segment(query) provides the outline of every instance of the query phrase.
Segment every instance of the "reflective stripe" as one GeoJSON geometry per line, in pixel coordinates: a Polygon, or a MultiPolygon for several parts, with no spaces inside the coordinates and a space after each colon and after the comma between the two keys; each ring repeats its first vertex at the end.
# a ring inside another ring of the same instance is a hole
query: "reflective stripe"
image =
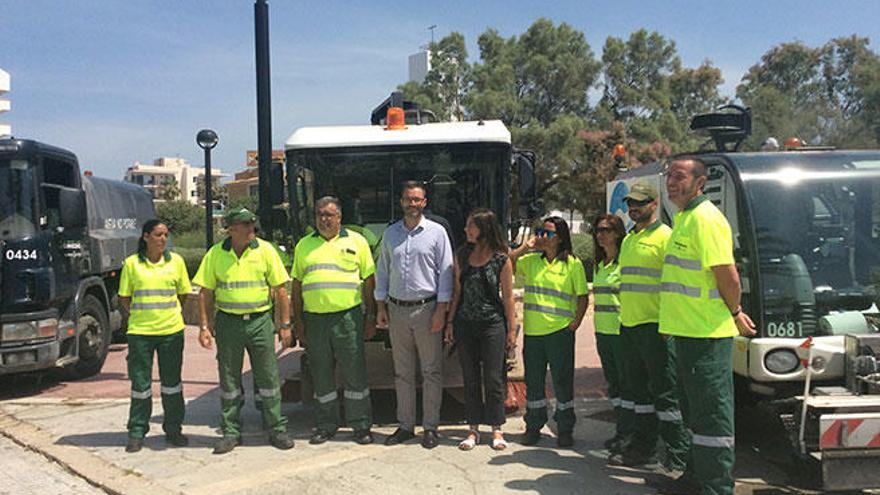
{"type": "Polygon", "coordinates": [[[620,283],[620,292],[631,292],[654,293],[660,293],[660,286],[652,284],[628,283],[620,283]]]}
{"type": "Polygon", "coordinates": [[[711,289],[709,292],[709,298],[712,299],[719,299],[720,297],[720,293],[718,289],[711,289]]]}
{"type": "Polygon", "coordinates": [[[528,401],[527,404],[527,408],[534,409],[540,408],[544,408],[548,405],[546,399],[542,399],[540,400],[532,401],[528,401]]]}
{"type": "Polygon", "coordinates": [[[162,296],[172,296],[176,295],[176,289],[142,289],[140,290],[135,290],[133,293],[133,297],[162,296]]]}
{"type": "Polygon", "coordinates": [[[661,269],[643,267],[631,266],[627,266],[625,267],[621,267],[621,275],[632,275],[645,276],[657,278],[660,278],[662,273],[661,269]]]}
{"type": "Polygon", "coordinates": [[[148,399],[152,397],[152,389],[148,389],[144,391],[138,391],[132,390],[131,393],[131,398],[134,399],[148,399]]]}
{"type": "Polygon", "coordinates": [[[233,290],[234,289],[253,288],[257,288],[268,287],[268,284],[263,279],[259,281],[243,281],[221,282],[217,282],[216,288],[219,289],[233,290]]]}
{"type": "Polygon", "coordinates": [[[574,300],[575,296],[567,293],[548,288],[537,286],[525,286],[524,289],[526,294],[537,294],[546,295],[550,296],[557,297],[570,302],[574,300]]]}
{"type": "Polygon", "coordinates": [[[702,270],[702,266],[700,261],[696,260],[680,258],[674,255],[666,255],[664,262],[682,268],[682,269],[698,271],[702,270]]]}
{"type": "Polygon", "coordinates": [[[321,270],[326,270],[343,272],[348,273],[357,273],[359,268],[349,269],[345,269],[337,265],[328,263],[324,264],[312,264],[304,269],[304,275],[314,271],[321,270]]]}
{"type": "Polygon", "coordinates": [[[611,404],[615,407],[620,407],[621,405],[621,399],[617,397],[612,397],[614,398],[610,398],[610,400],[611,404]]]}
{"type": "Polygon", "coordinates": [[[229,401],[237,399],[241,395],[239,391],[237,390],[231,392],[227,392],[225,391],[221,392],[221,399],[229,401]]]}
{"type": "Polygon", "coordinates": [[[636,414],[651,414],[655,413],[655,407],[652,405],[634,404],[634,409],[636,414]]]}
{"type": "Polygon", "coordinates": [[[635,403],[632,401],[625,400],[621,400],[620,403],[620,407],[624,409],[633,410],[635,407],[635,403]]]}
{"type": "Polygon", "coordinates": [[[263,307],[270,303],[268,300],[260,302],[237,302],[217,301],[216,304],[219,309],[240,309],[244,310],[249,309],[255,309],[263,307]]]}
{"type": "Polygon", "coordinates": [[[357,400],[361,400],[365,399],[369,397],[370,392],[368,388],[361,391],[356,391],[344,390],[344,396],[346,399],[357,400]]]}
{"type": "Polygon", "coordinates": [[[143,303],[139,302],[131,305],[131,310],[142,310],[165,309],[172,309],[177,307],[178,301],[167,301],[165,302],[157,302],[143,303]]]}
{"type": "Polygon", "coordinates": [[[182,383],[178,383],[177,385],[172,387],[168,387],[162,386],[161,389],[161,394],[166,395],[171,395],[178,394],[182,392],[182,383]]]}
{"type": "Polygon", "coordinates": [[[660,421],[675,422],[679,422],[683,420],[682,414],[680,410],[668,410],[666,411],[657,411],[657,416],[660,421]]]}
{"type": "Polygon", "coordinates": [[[278,395],[278,389],[259,389],[259,396],[269,398],[274,397],[278,395]]]}
{"type": "Polygon", "coordinates": [[[693,445],[697,445],[705,447],[718,448],[724,448],[733,449],[735,445],[735,439],[731,436],[707,436],[694,434],[692,440],[693,445]]]}
{"type": "Polygon", "coordinates": [[[322,396],[316,396],[316,399],[319,403],[324,404],[332,402],[332,401],[337,399],[338,395],[336,391],[334,391],[329,393],[322,396]]]}
{"type": "Polygon", "coordinates": [[[562,316],[570,317],[574,317],[573,313],[569,310],[547,306],[530,303],[524,303],[524,310],[529,310],[544,313],[557,315],[562,316]]]}
{"type": "Polygon", "coordinates": [[[342,282],[319,282],[315,283],[306,284],[302,286],[302,291],[306,291],[324,289],[347,289],[354,290],[358,289],[360,284],[356,283],[342,282]]]}
{"type": "Polygon", "coordinates": [[[619,293],[619,289],[615,287],[602,286],[600,287],[594,287],[593,290],[594,294],[615,294],[619,293]]]}
{"type": "Polygon", "coordinates": [[[558,411],[562,411],[575,408],[574,407],[574,401],[573,400],[567,402],[557,403],[556,410],[558,411]]]}
{"type": "Polygon", "coordinates": [[[679,283],[669,282],[665,282],[661,284],[661,291],[663,292],[676,293],[688,296],[690,297],[699,298],[701,291],[699,287],[686,286],[686,285],[679,283]]]}
{"type": "Polygon", "coordinates": [[[598,304],[594,306],[594,312],[602,312],[619,313],[620,309],[620,305],[600,305],[598,304]]]}

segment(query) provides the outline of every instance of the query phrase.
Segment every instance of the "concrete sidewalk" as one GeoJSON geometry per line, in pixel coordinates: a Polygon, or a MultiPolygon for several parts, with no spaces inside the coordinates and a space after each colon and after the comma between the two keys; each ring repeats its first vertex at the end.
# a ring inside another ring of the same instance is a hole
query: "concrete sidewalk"
{"type": "MultiPolygon", "coordinates": [[[[336,440],[320,446],[307,445],[312,416],[302,405],[284,405],[299,443],[292,451],[280,451],[268,445],[265,435],[260,432],[260,417],[250,404],[244,411],[244,445],[224,456],[213,455],[210,448],[217,437],[219,398],[215,391],[188,402],[184,432],[191,438],[190,448],[167,448],[161,433],[161,403],[155,401],[151,429],[142,452],[131,454],[124,453],[128,400],[17,399],[0,402],[0,434],[51,458],[82,477],[112,493],[180,493],[217,495],[235,493],[361,494],[460,493],[485,494],[519,492],[550,494],[646,494],[655,492],[644,485],[641,471],[606,467],[601,442],[613,433],[611,424],[590,416],[605,417],[609,405],[604,401],[579,401],[577,405],[578,423],[575,450],[556,449],[552,432],[536,447],[523,447],[513,442],[505,452],[494,452],[484,443],[471,452],[460,452],[456,446],[466,433],[466,426],[441,427],[442,445],[428,452],[416,442],[390,448],[380,444],[394,427],[377,427],[375,445],[361,446],[353,444],[342,430],[336,440]]],[[[513,434],[523,430],[522,418],[510,418],[504,429],[513,434]]],[[[507,440],[517,440],[517,435],[509,435],[507,440]]]]}

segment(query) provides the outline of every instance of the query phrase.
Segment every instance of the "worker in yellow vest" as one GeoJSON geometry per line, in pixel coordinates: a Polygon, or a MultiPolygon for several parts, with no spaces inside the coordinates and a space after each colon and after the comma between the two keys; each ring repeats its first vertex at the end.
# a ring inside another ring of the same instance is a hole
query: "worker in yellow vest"
{"type": "Polygon", "coordinates": [[[132,453],[141,450],[152,412],[152,369],[154,354],[157,355],[163,408],[163,426],[166,442],[173,446],[182,447],[188,445],[188,438],[181,432],[185,411],[181,380],[181,373],[184,342],[182,306],[191,289],[185,263],[179,255],[166,250],[169,231],[166,225],[155,218],[144,224],[137,252],[126,259],[122,268],[118,293],[121,305],[128,311],[127,332],[128,349],[127,364],[132,387],[128,428],[129,436],[125,451],[132,453]]]}
{"type": "Polygon", "coordinates": [[[737,335],[751,336],[755,334],[754,323],[740,306],[741,286],[733,255],[733,243],[730,225],[722,213],[702,192],[708,176],[707,165],[699,157],[679,157],[672,161],[666,173],[666,185],[669,198],[679,209],[664,260],[661,282],[660,309],[660,333],[674,338],[678,363],[678,381],[685,424],[692,432],[690,456],[684,474],[673,482],[672,488],[679,492],[720,495],[734,493],[734,400],[732,362],[732,338],[737,335]]]}
{"type": "Polygon", "coordinates": [[[620,256],[621,276],[621,353],[625,369],[628,408],[633,419],[633,434],[625,446],[609,458],[609,464],[635,466],[657,462],[656,450],[658,433],[663,440],[664,448],[663,465],[673,474],[680,474],[684,467],[688,450],[688,443],[676,391],[675,351],[672,339],[662,337],[658,332],[661,271],[671,229],[658,220],[659,191],[650,181],[640,180],[633,185],[625,198],[630,219],[636,223],[622,243],[620,256]]]}
{"type": "Polygon", "coordinates": [[[291,273],[293,278],[292,289],[293,324],[296,337],[307,348],[309,368],[317,403],[315,407],[316,429],[310,439],[310,444],[322,444],[332,438],[341,424],[335,368],[339,366],[344,384],[344,399],[346,423],[353,431],[353,440],[360,444],[372,444],[370,391],[367,381],[364,342],[374,336],[376,310],[373,298],[375,266],[368,243],[360,234],[342,227],[342,211],[339,199],[328,195],[315,202],[316,232],[302,238],[296,245],[291,273]],[[365,309],[360,308],[363,301],[365,309]]]}
{"type": "Polygon", "coordinates": [[[274,336],[276,327],[283,347],[292,346],[292,335],[289,306],[286,284],[290,279],[275,248],[255,235],[256,215],[244,208],[237,208],[230,211],[225,218],[229,237],[211,247],[203,259],[193,282],[200,287],[199,304],[201,326],[198,340],[203,347],[210,349],[216,337],[221,401],[221,428],[224,436],[214,445],[214,454],[225,454],[241,443],[240,413],[243,402],[241,396],[241,374],[245,349],[249,355],[257,393],[261,396],[263,424],[269,431],[269,441],[275,447],[284,450],[294,447],[294,440],[287,430],[287,420],[281,413],[281,391],[274,336]],[[273,309],[272,294],[274,294],[274,324],[273,309]]]}
{"type": "Polygon", "coordinates": [[[574,401],[574,350],[575,334],[586,312],[588,303],[588,289],[583,264],[573,253],[569,228],[564,219],[554,216],[544,220],[542,227],[536,230],[536,235],[511,253],[518,274],[524,279],[524,343],[523,354],[527,392],[526,431],[521,441],[522,445],[534,445],[541,439],[540,431],[547,422],[547,401],[545,395],[545,384],[547,369],[549,364],[556,400],[557,446],[567,448],[573,445],[573,429],[575,424],[574,401]],[[524,254],[530,249],[538,249],[539,252],[524,254]]]}
{"type": "Polygon", "coordinates": [[[593,234],[595,256],[593,270],[594,322],[597,351],[599,355],[605,380],[608,385],[608,395],[616,414],[616,429],[614,437],[605,442],[605,447],[613,450],[628,438],[632,429],[632,420],[622,407],[622,397],[626,396],[623,366],[620,353],[620,307],[619,294],[621,279],[619,256],[621,243],[626,234],[622,220],[616,215],[604,214],[595,219],[593,234]]]}

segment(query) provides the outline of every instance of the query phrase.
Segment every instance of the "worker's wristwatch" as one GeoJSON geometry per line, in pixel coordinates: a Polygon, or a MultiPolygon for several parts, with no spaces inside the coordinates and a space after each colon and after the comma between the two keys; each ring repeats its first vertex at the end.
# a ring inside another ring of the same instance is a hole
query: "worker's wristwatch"
{"type": "Polygon", "coordinates": [[[292,323],[288,321],[289,322],[281,323],[279,326],[280,329],[284,330],[288,330],[292,328],[292,323]]]}

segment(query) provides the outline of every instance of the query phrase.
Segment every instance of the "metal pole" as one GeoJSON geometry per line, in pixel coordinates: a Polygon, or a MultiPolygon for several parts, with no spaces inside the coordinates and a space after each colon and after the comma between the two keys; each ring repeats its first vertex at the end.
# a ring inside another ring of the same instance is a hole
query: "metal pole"
{"type": "Polygon", "coordinates": [[[205,177],[204,181],[205,187],[205,201],[206,223],[206,249],[210,249],[213,244],[213,199],[212,182],[211,159],[211,148],[204,148],[205,177]]]}
{"type": "Polygon", "coordinates": [[[257,93],[258,155],[257,153],[259,180],[258,215],[262,224],[262,229],[267,233],[267,237],[271,238],[274,228],[271,192],[270,192],[272,157],[272,146],[270,80],[269,37],[268,6],[265,0],[256,0],[254,6],[255,32],[255,48],[257,93]]]}

